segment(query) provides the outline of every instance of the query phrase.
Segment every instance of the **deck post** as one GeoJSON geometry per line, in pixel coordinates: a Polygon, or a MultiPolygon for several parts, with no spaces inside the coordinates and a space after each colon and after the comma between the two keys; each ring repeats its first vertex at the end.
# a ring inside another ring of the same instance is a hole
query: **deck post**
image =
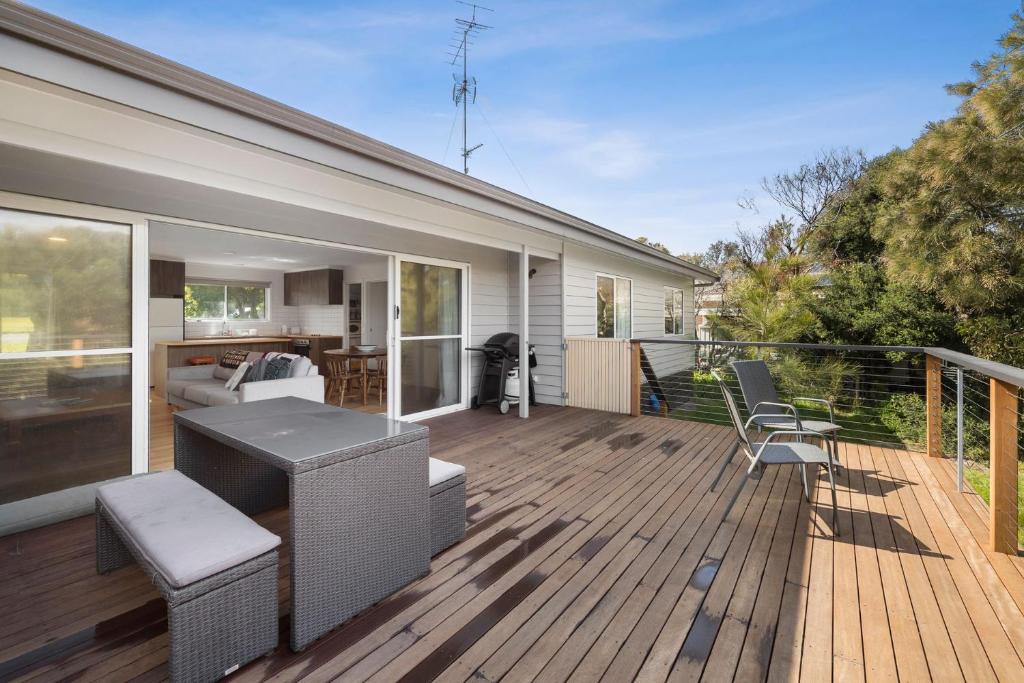
{"type": "Polygon", "coordinates": [[[942,457],[941,426],[942,407],[941,402],[942,393],[941,360],[927,353],[925,357],[926,363],[926,447],[928,455],[932,457],[942,457]]]}
{"type": "Polygon", "coordinates": [[[527,244],[523,244],[520,257],[519,270],[519,360],[519,417],[528,419],[529,413],[530,391],[530,373],[528,347],[529,349],[529,253],[527,244]]]}
{"type": "Polygon", "coordinates": [[[1018,549],[1018,499],[1017,495],[1018,485],[1017,451],[1018,435],[1018,388],[1014,385],[992,378],[990,384],[990,551],[1017,555],[1018,549]]]}
{"type": "Polygon", "coordinates": [[[641,414],[640,400],[641,348],[639,340],[631,340],[630,385],[630,415],[638,418],[641,414]]]}

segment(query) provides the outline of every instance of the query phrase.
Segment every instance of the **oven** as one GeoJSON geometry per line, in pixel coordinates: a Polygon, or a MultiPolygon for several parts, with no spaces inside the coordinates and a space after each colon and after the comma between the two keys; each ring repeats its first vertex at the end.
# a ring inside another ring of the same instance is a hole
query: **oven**
{"type": "Polygon", "coordinates": [[[296,338],[292,340],[292,353],[309,358],[310,352],[310,340],[303,338],[296,338]]]}

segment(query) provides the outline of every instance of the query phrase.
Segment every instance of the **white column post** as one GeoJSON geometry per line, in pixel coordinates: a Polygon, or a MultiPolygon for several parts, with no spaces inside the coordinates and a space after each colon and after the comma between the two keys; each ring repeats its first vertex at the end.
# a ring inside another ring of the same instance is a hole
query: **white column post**
{"type": "Polygon", "coordinates": [[[529,324],[529,259],[528,246],[523,244],[519,261],[519,302],[520,306],[519,317],[519,376],[520,389],[519,416],[526,419],[529,415],[529,380],[530,374],[528,348],[529,324]]]}

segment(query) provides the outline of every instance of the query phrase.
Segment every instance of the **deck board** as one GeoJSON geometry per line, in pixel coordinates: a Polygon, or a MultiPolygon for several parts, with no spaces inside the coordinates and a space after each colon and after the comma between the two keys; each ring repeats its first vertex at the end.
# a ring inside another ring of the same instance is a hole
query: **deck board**
{"type": "MultiPolygon", "coordinates": [[[[768,468],[760,479],[745,481],[738,457],[714,491],[709,487],[733,440],[728,430],[712,425],[539,406],[528,421],[486,410],[457,413],[430,421],[432,455],[468,466],[467,539],[432,560],[432,572],[299,653],[283,647],[231,676],[235,680],[515,681],[732,680],[1021,680],[1024,676],[1024,560],[990,553],[984,548],[985,518],[977,498],[956,493],[950,463],[891,449],[841,443],[844,473],[838,478],[841,536],[834,537],[830,528],[831,500],[824,478],[813,480],[811,502],[805,501],[795,468],[768,468]],[[728,517],[722,518],[727,502],[740,485],[744,486],[728,517]]],[[[92,517],[85,517],[0,539],[0,680],[160,681],[166,679],[167,636],[164,607],[141,571],[130,567],[103,577],[94,574],[92,517]]],[[[169,418],[152,432],[154,467],[169,467],[169,418]]],[[[287,530],[287,510],[274,510],[256,519],[277,534],[287,530]]],[[[282,614],[287,610],[287,554],[284,549],[279,586],[282,614]]]]}

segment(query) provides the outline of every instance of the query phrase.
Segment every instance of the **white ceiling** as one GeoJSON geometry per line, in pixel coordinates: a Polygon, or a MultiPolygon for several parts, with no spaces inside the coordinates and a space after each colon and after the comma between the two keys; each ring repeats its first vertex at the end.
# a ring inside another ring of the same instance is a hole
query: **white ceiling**
{"type": "Polygon", "coordinates": [[[188,262],[285,271],[301,270],[313,267],[339,267],[385,263],[386,257],[379,255],[330,247],[318,246],[285,240],[258,237],[225,231],[205,229],[151,221],[149,235],[150,255],[155,258],[188,262]]]}

